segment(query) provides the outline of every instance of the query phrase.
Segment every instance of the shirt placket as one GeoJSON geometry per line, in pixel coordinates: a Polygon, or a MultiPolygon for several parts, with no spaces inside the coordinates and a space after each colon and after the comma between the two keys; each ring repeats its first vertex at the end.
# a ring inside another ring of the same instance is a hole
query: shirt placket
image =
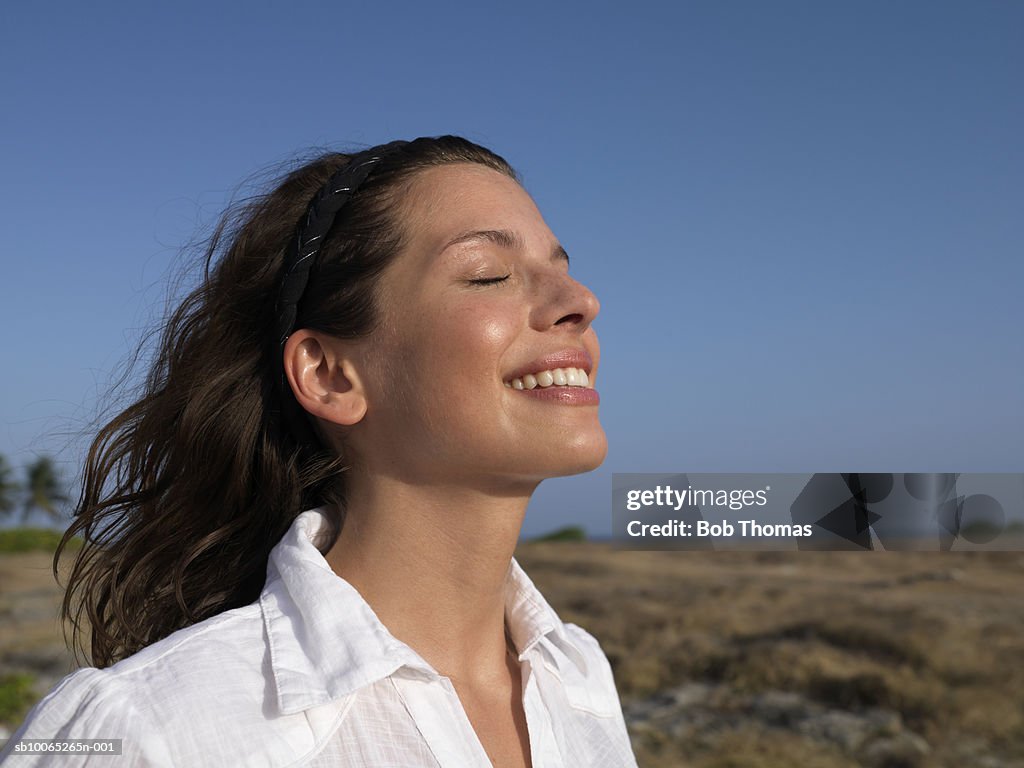
{"type": "Polygon", "coordinates": [[[523,679],[523,702],[530,742],[532,768],[565,768],[565,764],[558,749],[548,709],[544,705],[533,663],[528,659],[521,663],[523,679]]]}
{"type": "Polygon", "coordinates": [[[450,679],[438,675],[435,679],[411,678],[394,679],[395,685],[420,734],[442,768],[491,768],[491,763],[472,726],[450,679]],[[452,738],[452,724],[457,728],[459,738],[452,738]]]}

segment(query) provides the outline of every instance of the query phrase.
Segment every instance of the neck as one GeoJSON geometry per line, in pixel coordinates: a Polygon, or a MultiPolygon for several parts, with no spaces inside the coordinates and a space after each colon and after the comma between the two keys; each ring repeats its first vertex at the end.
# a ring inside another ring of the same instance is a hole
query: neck
{"type": "Polygon", "coordinates": [[[485,683],[505,666],[504,602],[505,582],[532,488],[500,491],[405,484],[390,478],[351,479],[344,528],[325,558],[334,571],[357,589],[391,633],[416,651],[440,673],[456,681],[485,683]]]}

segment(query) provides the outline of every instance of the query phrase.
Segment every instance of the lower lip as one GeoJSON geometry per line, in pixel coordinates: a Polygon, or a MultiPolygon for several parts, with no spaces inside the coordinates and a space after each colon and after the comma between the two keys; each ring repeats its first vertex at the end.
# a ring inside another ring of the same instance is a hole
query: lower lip
{"type": "Polygon", "coordinates": [[[591,388],[560,386],[550,386],[552,387],[517,390],[513,389],[516,394],[538,400],[558,403],[568,405],[597,405],[600,399],[597,391],[591,388]]]}

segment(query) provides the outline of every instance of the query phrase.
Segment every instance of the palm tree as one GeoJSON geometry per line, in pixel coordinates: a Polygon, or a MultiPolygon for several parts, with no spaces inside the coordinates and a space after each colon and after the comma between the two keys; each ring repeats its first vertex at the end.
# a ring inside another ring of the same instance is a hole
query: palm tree
{"type": "Polygon", "coordinates": [[[33,509],[40,509],[56,521],[61,521],[61,513],[58,504],[67,500],[57,469],[52,459],[47,456],[39,456],[35,461],[28,465],[27,470],[26,494],[23,507],[22,522],[24,523],[33,509]]]}
{"type": "Polygon", "coordinates": [[[0,518],[5,517],[13,511],[17,502],[17,497],[20,491],[20,487],[14,480],[12,474],[12,468],[4,456],[0,453],[0,518]]]}

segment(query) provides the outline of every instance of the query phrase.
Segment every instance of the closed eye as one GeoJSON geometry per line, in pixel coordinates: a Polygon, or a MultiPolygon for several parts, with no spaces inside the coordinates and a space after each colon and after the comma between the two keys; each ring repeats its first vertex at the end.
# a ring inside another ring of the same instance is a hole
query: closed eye
{"type": "Polygon", "coordinates": [[[512,275],[507,274],[503,276],[489,278],[473,279],[468,282],[477,285],[488,285],[500,283],[506,280],[512,275]]]}

